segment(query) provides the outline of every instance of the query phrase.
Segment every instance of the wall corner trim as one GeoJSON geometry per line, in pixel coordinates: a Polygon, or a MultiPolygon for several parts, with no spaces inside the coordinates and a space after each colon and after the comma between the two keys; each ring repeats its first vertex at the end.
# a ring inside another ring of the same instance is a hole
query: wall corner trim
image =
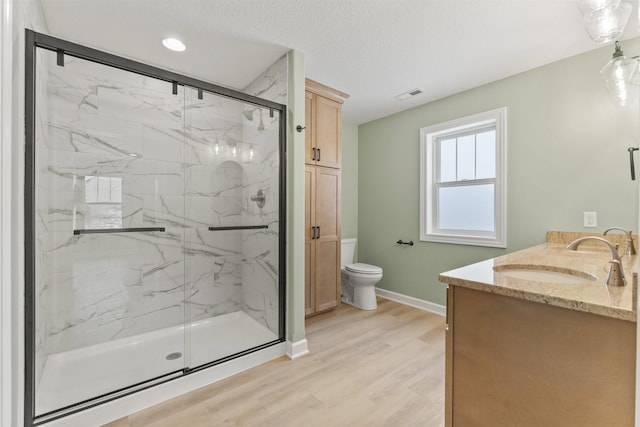
{"type": "Polygon", "coordinates": [[[386,299],[436,314],[444,317],[446,313],[446,306],[413,297],[390,291],[384,289],[376,288],[376,295],[386,299]]]}
{"type": "Polygon", "coordinates": [[[306,338],[295,342],[289,341],[286,342],[286,355],[289,359],[294,360],[298,358],[306,355],[310,353],[306,338]]]}

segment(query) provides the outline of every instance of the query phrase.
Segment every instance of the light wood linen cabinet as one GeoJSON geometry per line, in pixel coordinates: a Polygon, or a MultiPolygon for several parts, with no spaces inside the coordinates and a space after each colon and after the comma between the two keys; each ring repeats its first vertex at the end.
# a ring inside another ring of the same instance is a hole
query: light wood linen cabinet
{"type": "Polygon", "coordinates": [[[307,78],[305,97],[305,256],[305,315],[309,316],[335,308],[339,305],[341,292],[340,277],[340,255],[341,233],[340,221],[341,183],[341,114],[342,104],[348,95],[311,80],[307,78]]]}

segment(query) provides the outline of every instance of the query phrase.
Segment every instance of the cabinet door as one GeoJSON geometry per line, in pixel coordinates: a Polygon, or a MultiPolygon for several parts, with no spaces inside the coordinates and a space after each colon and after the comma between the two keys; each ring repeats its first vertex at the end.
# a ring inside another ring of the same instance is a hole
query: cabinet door
{"type": "Polygon", "coordinates": [[[340,208],[341,202],[340,198],[341,180],[341,171],[336,169],[320,167],[316,167],[315,186],[315,225],[319,227],[320,241],[335,240],[340,238],[340,208]]]}
{"type": "Polygon", "coordinates": [[[634,425],[634,411],[636,324],[632,322],[456,286],[453,293],[454,305],[449,314],[450,333],[453,318],[452,350],[452,392],[447,397],[451,402],[450,420],[446,425],[484,427],[507,426],[569,426],[592,427],[634,425]]]}
{"type": "Polygon", "coordinates": [[[340,168],[341,164],[341,148],[340,144],[341,138],[341,104],[337,102],[314,94],[313,102],[315,121],[314,125],[315,129],[316,165],[335,168],[340,168]]]}
{"type": "Polygon", "coordinates": [[[333,308],[338,305],[340,283],[339,276],[340,267],[339,263],[340,255],[340,248],[339,241],[316,241],[315,247],[316,269],[315,292],[315,311],[319,312],[333,308]]]}
{"type": "Polygon", "coordinates": [[[311,240],[313,236],[311,231],[315,221],[315,200],[314,196],[315,176],[315,167],[306,166],[305,169],[305,315],[309,315],[315,313],[315,277],[316,273],[315,260],[315,240],[311,240]]]}
{"type": "Polygon", "coordinates": [[[305,95],[305,164],[315,164],[315,133],[314,116],[315,112],[314,105],[314,95],[306,90],[305,95]]]}
{"type": "Polygon", "coordinates": [[[318,228],[318,235],[315,244],[316,269],[315,276],[315,311],[323,311],[338,305],[340,290],[340,198],[341,176],[340,170],[330,168],[316,167],[315,180],[315,223],[318,228]]]}
{"type": "Polygon", "coordinates": [[[453,321],[454,305],[454,297],[455,287],[449,284],[446,290],[446,330],[445,359],[445,427],[453,427],[453,421],[452,416],[453,410],[452,406],[453,402],[453,340],[454,326],[453,321]]]}

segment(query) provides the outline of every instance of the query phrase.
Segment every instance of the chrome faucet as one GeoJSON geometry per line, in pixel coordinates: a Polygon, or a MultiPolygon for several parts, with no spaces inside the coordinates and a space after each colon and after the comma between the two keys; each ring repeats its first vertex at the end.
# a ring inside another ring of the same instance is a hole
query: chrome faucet
{"type": "Polygon", "coordinates": [[[612,286],[624,286],[626,282],[624,275],[621,259],[615,246],[605,239],[600,237],[590,236],[579,238],[567,245],[567,249],[575,251],[581,243],[590,240],[599,241],[605,244],[609,247],[613,259],[609,261],[610,265],[608,276],[606,280],[606,284],[612,286]]]}
{"type": "Polygon", "coordinates": [[[632,233],[632,231],[628,231],[622,228],[618,227],[611,227],[604,231],[603,235],[605,235],[610,231],[615,230],[619,230],[625,233],[626,235],[626,245],[624,253],[625,257],[627,255],[634,255],[636,254],[636,250],[634,244],[632,233]]]}

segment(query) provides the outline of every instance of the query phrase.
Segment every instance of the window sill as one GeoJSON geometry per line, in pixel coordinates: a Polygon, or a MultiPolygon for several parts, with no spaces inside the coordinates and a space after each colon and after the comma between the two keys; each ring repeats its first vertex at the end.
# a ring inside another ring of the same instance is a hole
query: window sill
{"type": "Polygon", "coordinates": [[[425,242],[453,244],[484,247],[501,248],[506,249],[507,246],[505,241],[494,238],[471,236],[435,234],[430,234],[428,235],[421,236],[420,240],[425,242]]]}

